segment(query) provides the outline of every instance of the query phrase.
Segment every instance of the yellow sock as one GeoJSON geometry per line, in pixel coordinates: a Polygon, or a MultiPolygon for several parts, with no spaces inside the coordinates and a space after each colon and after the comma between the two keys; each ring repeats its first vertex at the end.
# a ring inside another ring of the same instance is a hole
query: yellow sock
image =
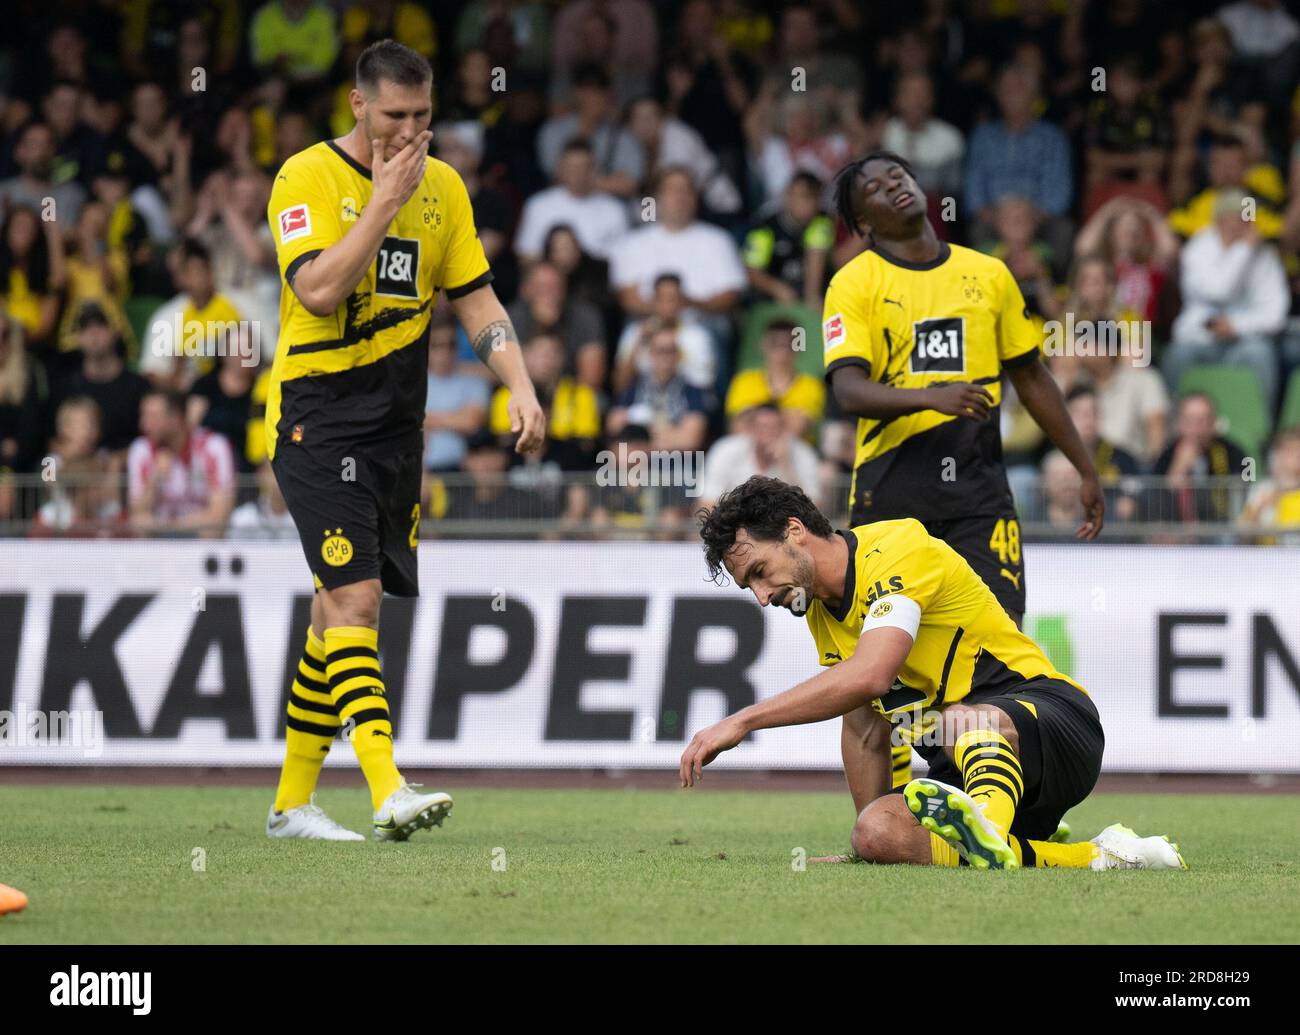
{"type": "Polygon", "coordinates": [[[965,791],[984,807],[984,814],[1003,836],[1007,836],[1023,791],[1023,774],[1019,760],[1006,739],[991,728],[968,731],[959,736],[954,747],[954,759],[963,776],[965,791]]]}
{"type": "Polygon", "coordinates": [[[956,849],[935,833],[930,833],[931,864],[937,866],[956,867],[960,866],[960,856],[956,849]]]}
{"type": "Polygon", "coordinates": [[[323,764],[340,725],[337,711],[329,692],[325,670],[325,645],[309,628],[306,645],[293,682],[287,708],[286,731],[286,751],[274,806],[277,812],[308,804],[313,793],[323,764]]]}
{"type": "Polygon", "coordinates": [[[891,746],[892,772],[892,787],[897,788],[905,786],[911,779],[912,757],[912,748],[909,744],[891,746]]]}
{"type": "Polygon", "coordinates": [[[402,782],[394,762],[391,723],[379,662],[377,630],[364,627],[334,627],[325,630],[326,669],[332,699],[337,708],[340,722],[351,731],[351,739],[356,756],[370,789],[373,807],[377,811],[382,803],[402,782]]]}
{"type": "Polygon", "coordinates": [[[1030,840],[1023,841],[1011,836],[1008,841],[1023,865],[1041,868],[1088,868],[1099,850],[1092,842],[1064,843],[1030,840]]]}

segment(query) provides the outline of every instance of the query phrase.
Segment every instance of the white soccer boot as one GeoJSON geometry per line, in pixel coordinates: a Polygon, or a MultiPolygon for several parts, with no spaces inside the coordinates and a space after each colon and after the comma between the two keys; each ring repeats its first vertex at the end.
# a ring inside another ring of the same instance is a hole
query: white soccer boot
{"type": "Polygon", "coordinates": [[[388,796],[374,815],[373,827],[375,840],[392,841],[405,841],[417,830],[440,826],[451,812],[453,804],[451,797],[444,792],[420,793],[413,789],[422,785],[403,783],[388,796]]]}
{"type": "Polygon", "coordinates": [[[1090,841],[1100,850],[1089,866],[1094,870],[1123,869],[1189,869],[1177,845],[1163,835],[1143,837],[1124,825],[1112,824],[1090,841]]]}
{"type": "Polygon", "coordinates": [[[296,838],[331,841],[365,841],[364,836],[340,825],[333,820],[315,803],[313,794],[309,803],[277,813],[273,804],[268,813],[266,831],[268,838],[296,838]]]}

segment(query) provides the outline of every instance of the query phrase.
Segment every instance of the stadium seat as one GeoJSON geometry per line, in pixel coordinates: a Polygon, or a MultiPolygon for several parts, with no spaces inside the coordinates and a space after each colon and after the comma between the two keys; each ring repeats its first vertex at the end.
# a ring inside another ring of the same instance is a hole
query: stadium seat
{"type": "Polygon", "coordinates": [[[1278,430],[1296,427],[1300,427],[1300,368],[1292,372],[1287,382],[1277,426],[1278,430]]]}
{"type": "Polygon", "coordinates": [[[142,351],[148,346],[147,324],[150,316],[167,300],[162,297],[151,295],[135,295],[126,300],[123,307],[127,320],[142,351]]]}
{"type": "Polygon", "coordinates": [[[796,370],[820,378],[823,373],[823,353],[821,333],[821,314],[800,303],[762,303],[751,309],[743,324],[735,373],[764,366],[761,342],[764,331],[776,319],[787,319],[806,330],[805,348],[796,358],[796,370]]]}
{"type": "Polygon", "coordinates": [[[1254,372],[1248,368],[1227,364],[1203,364],[1188,369],[1181,379],[1178,392],[1180,397],[1193,392],[1202,392],[1214,399],[1224,436],[1236,443],[1249,456],[1259,456],[1270,435],[1271,421],[1267,404],[1254,372]]]}

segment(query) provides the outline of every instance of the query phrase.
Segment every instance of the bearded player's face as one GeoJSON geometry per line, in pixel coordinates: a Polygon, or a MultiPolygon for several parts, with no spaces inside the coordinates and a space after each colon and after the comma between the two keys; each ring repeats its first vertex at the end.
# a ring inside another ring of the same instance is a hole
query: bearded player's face
{"type": "Polygon", "coordinates": [[[756,540],[743,528],[737,532],[735,543],[724,558],[724,563],[737,585],[752,592],[761,606],[773,605],[783,607],[797,615],[803,615],[812,600],[815,571],[812,559],[802,542],[802,525],[783,541],[756,540]]]}
{"type": "Polygon", "coordinates": [[[430,124],[432,111],[430,82],[419,86],[403,86],[381,78],[372,96],[357,92],[361,112],[354,111],[366,134],[366,140],[381,140],[384,160],[389,161],[430,124]]]}

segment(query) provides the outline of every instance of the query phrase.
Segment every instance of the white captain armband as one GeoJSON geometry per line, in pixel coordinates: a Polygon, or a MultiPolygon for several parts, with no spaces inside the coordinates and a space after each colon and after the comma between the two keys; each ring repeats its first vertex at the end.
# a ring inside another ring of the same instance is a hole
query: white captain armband
{"type": "Polygon", "coordinates": [[[909,597],[894,593],[881,597],[871,604],[864,619],[862,629],[864,633],[872,629],[884,627],[893,627],[902,629],[915,639],[921,618],[921,610],[918,604],[909,597]]]}

